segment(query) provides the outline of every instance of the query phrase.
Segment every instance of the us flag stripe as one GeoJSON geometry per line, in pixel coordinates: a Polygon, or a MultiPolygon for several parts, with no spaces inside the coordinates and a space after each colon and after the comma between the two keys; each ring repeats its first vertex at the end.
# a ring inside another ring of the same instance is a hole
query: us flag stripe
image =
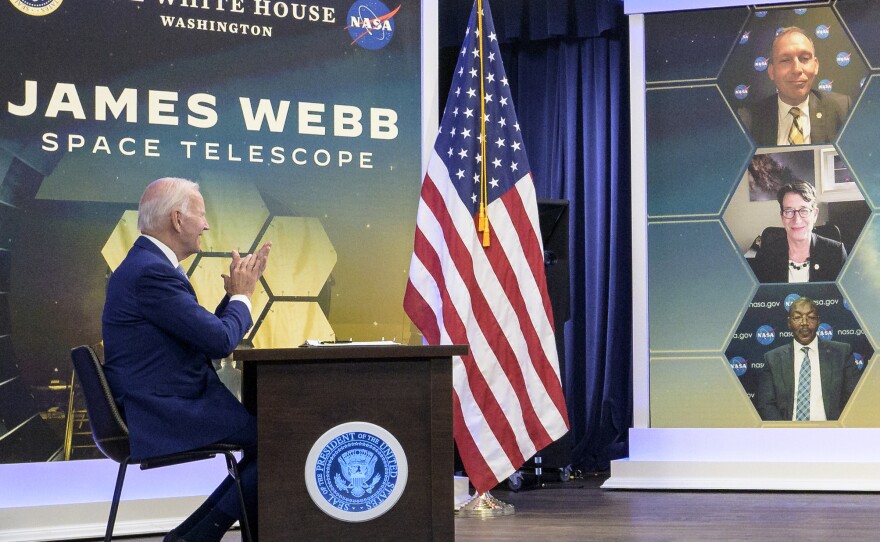
{"type": "Polygon", "coordinates": [[[539,450],[568,432],[568,417],[561,387],[551,306],[547,291],[535,190],[499,52],[487,0],[478,0],[484,7],[481,37],[475,4],[436,141],[422,185],[410,271],[404,301],[405,310],[429,344],[469,344],[469,354],[453,360],[453,410],[455,439],[468,475],[477,492],[484,493],[515,472],[539,450]],[[477,223],[481,205],[485,205],[489,230],[487,247],[477,223]],[[486,145],[482,145],[484,122],[486,145]]]}

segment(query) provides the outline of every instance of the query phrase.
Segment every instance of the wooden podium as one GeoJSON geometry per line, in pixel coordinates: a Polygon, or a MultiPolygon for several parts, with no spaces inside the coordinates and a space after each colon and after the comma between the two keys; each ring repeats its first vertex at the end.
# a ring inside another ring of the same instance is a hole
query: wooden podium
{"type": "Polygon", "coordinates": [[[467,354],[467,346],[335,345],[283,349],[237,350],[233,356],[243,364],[243,396],[245,405],[257,416],[259,456],[259,537],[262,542],[301,540],[454,540],[452,397],[451,357],[467,354]],[[405,453],[408,466],[408,479],[398,502],[385,513],[367,521],[342,521],[319,509],[307,491],[305,465],[314,444],[326,431],[348,422],[365,422],[382,427],[395,437],[405,453]]]}

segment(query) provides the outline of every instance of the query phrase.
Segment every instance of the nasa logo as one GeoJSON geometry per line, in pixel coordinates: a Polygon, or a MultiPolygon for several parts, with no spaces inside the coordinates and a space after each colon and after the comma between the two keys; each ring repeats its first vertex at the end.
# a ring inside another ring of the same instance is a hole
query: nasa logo
{"type": "Polygon", "coordinates": [[[843,298],[843,304],[844,308],[850,311],[852,310],[848,301],[846,298],[843,298]]]}
{"type": "Polygon", "coordinates": [[[862,355],[854,351],[853,355],[855,363],[857,367],[860,371],[864,369],[865,364],[864,359],[862,355]]]}
{"type": "Polygon", "coordinates": [[[737,356],[729,360],[729,363],[736,376],[740,377],[744,375],[748,368],[748,364],[746,360],[739,356],[737,356]]]}
{"type": "Polygon", "coordinates": [[[377,50],[383,48],[389,44],[395,30],[394,17],[400,9],[400,5],[392,11],[379,0],[359,0],[350,7],[347,18],[349,25],[345,27],[352,39],[352,45],[356,43],[364,49],[377,50]]]}
{"type": "Polygon", "coordinates": [[[775,340],[776,334],[775,330],[771,326],[767,325],[762,325],[756,330],[755,337],[757,341],[761,344],[765,346],[770,345],[775,340]]]}
{"type": "Polygon", "coordinates": [[[826,25],[820,25],[816,27],[815,34],[819,39],[825,39],[829,37],[830,33],[830,27],[826,25]]]}
{"type": "Polygon", "coordinates": [[[844,67],[848,66],[851,60],[851,54],[846,52],[840,52],[836,57],[836,61],[839,66],[844,67]]]}
{"type": "Polygon", "coordinates": [[[761,18],[766,17],[766,16],[768,12],[766,11],[757,11],[755,14],[756,17],[761,18]]]}
{"type": "Polygon", "coordinates": [[[408,476],[408,465],[406,456],[400,444],[392,434],[380,426],[365,422],[348,422],[331,428],[315,441],[305,462],[305,480],[308,493],[315,504],[330,517],[349,522],[359,522],[371,520],[385,513],[394,506],[404,491],[408,476]]]}
{"type": "Polygon", "coordinates": [[[740,39],[740,44],[744,44],[748,43],[750,34],[750,31],[745,31],[742,35],[740,39]]]}
{"type": "Polygon", "coordinates": [[[60,6],[63,0],[10,0],[13,6],[21,12],[33,16],[44,16],[52,13],[60,6]]]}
{"type": "Polygon", "coordinates": [[[786,312],[790,311],[791,304],[799,298],[801,297],[799,294],[793,293],[786,296],[783,306],[786,312]]]}
{"type": "Polygon", "coordinates": [[[820,91],[831,92],[833,87],[833,82],[827,79],[824,79],[819,82],[818,87],[820,91]]]}
{"type": "Polygon", "coordinates": [[[819,324],[817,334],[820,340],[830,341],[833,337],[833,329],[831,325],[824,322],[819,324]]]}
{"type": "Polygon", "coordinates": [[[805,8],[798,8],[793,11],[798,15],[802,15],[806,14],[808,10],[805,8]]]}
{"type": "Polygon", "coordinates": [[[740,83],[735,89],[734,93],[736,98],[740,100],[743,100],[747,98],[749,93],[749,87],[740,83]]]}
{"type": "Polygon", "coordinates": [[[760,56],[756,58],[754,62],[754,66],[755,70],[760,72],[766,70],[768,66],[768,58],[760,56]]]}

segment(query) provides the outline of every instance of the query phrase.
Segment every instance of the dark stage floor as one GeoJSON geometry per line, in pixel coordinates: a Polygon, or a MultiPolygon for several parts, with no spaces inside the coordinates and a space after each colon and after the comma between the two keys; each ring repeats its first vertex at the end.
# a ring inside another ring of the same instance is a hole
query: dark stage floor
{"type": "MultiPolygon", "coordinates": [[[[547,484],[543,488],[523,489],[515,493],[501,486],[491,493],[497,499],[515,506],[515,515],[486,519],[456,517],[456,540],[509,542],[518,541],[727,541],[740,540],[859,541],[880,539],[880,493],[821,493],[670,491],[640,491],[604,490],[599,487],[605,478],[605,474],[547,484]]],[[[127,538],[131,542],[161,542],[162,536],[142,538],[127,538]]],[[[240,541],[239,532],[231,532],[224,538],[224,542],[240,541]]]]}

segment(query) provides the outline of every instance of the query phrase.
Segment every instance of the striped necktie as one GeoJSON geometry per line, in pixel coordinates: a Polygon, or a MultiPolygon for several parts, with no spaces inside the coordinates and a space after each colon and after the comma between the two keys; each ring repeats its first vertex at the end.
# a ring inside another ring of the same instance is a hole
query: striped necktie
{"type": "Polygon", "coordinates": [[[810,367],[809,348],[803,346],[802,350],[804,355],[799,371],[798,380],[798,389],[796,403],[796,415],[795,419],[799,421],[808,421],[810,418],[810,367]]]}
{"type": "Polygon", "coordinates": [[[805,141],[803,131],[799,123],[799,118],[802,114],[798,107],[792,107],[788,113],[793,116],[791,128],[789,129],[788,140],[789,144],[796,145],[804,144],[805,141]]]}

